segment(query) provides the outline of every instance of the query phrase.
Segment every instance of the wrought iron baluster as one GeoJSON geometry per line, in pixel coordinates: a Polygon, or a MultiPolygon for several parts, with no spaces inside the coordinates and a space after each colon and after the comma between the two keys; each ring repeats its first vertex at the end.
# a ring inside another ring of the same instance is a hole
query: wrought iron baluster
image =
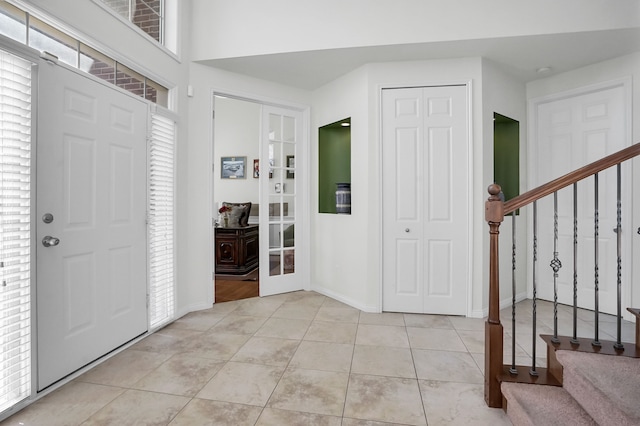
{"type": "Polygon", "coordinates": [[[551,340],[554,343],[559,343],[558,334],[558,283],[557,285],[558,272],[562,266],[561,262],[558,257],[558,203],[557,192],[554,192],[554,245],[553,258],[550,265],[554,273],[553,277],[554,289],[554,300],[553,304],[554,312],[554,334],[551,340]]]}
{"type": "Polygon", "coordinates": [[[621,220],[621,164],[617,164],[617,225],[616,229],[617,239],[617,335],[617,339],[614,345],[614,349],[624,349],[624,346],[621,341],[621,318],[622,314],[621,309],[621,296],[622,298],[621,283],[622,272],[621,265],[621,220]]]}
{"type": "Polygon", "coordinates": [[[573,335],[571,341],[572,344],[578,345],[579,341],[577,338],[577,296],[578,276],[577,272],[578,268],[577,262],[578,254],[578,216],[577,183],[573,183],[573,188],[573,335]]]}
{"type": "Polygon", "coordinates": [[[517,374],[518,372],[516,366],[515,354],[516,350],[516,211],[512,211],[512,216],[512,351],[511,349],[512,361],[510,371],[511,374],[517,374]]]}
{"type": "Polygon", "coordinates": [[[529,373],[532,376],[538,376],[538,372],[536,370],[536,336],[537,314],[537,276],[536,272],[537,266],[537,201],[533,201],[533,281],[532,285],[533,289],[532,310],[532,366],[529,373]]]}
{"type": "Polygon", "coordinates": [[[594,339],[591,344],[594,346],[601,346],[599,339],[599,267],[598,263],[599,251],[599,245],[598,241],[599,237],[599,195],[598,172],[594,176],[594,181],[595,185],[594,192],[594,238],[594,298],[595,324],[594,339]]]}

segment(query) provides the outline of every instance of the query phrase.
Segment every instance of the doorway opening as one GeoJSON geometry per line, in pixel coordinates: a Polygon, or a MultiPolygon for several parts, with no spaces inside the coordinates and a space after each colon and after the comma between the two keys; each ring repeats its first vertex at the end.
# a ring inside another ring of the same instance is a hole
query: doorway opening
{"type": "Polygon", "coordinates": [[[282,106],[263,101],[218,93],[213,93],[214,110],[212,172],[212,222],[214,297],[216,293],[216,278],[226,281],[247,282],[254,281],[260,296],[264,296],[300,290],[308,287],[308,248],[301,244],[301,237],[309,233],[305,225],[308,214],[307,178],[304,167],[308,142],[308,108],[299,106],[282,106]]]}
{"type": "Polygon", "coordinates": [[[259,287],[258,224],[259,196],[261,105],[257,103],[223,96],[214,95],[215,118],[214,125],[213,170],[214,253],[214,303],[225,302],[259,296],[259,287]]]}

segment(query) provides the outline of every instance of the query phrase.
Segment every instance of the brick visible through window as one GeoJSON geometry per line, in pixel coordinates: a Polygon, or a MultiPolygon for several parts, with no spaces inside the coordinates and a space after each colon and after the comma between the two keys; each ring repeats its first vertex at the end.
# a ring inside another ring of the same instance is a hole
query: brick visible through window
{"type": "Polygon", "coordinates": [[[140,97],[144,97],[145,93],[145,80],[143,76],[124,66],[119,63],[117,67],[116,78],[116,85],[140,97]]]}
{"type": "Polygon", "coordinates": [[[144,31],[157,41],[161,42],[160,32],[161,20],[160,14],[161,12],[161,0],[136,0],[136,5],[134,15],[132,19],[133,23],[144,31]]]}
{"type": "Polygon", "coordinates": [[[118,14],[131,22],[157,41],[162,44],[163,12],[163,0],[100,0],[118,14]]]}

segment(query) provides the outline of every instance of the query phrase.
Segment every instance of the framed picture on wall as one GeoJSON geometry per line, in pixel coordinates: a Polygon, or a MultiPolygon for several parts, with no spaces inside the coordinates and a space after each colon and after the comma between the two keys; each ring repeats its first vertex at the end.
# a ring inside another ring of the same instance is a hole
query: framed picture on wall
{"type": "Polygon", "coordinates": [[[254,159],[253,162],[253,178],[259,178],[259,159],[254,159]]]}
{"type": "MultiPolygon", "coordinates": [[[[295,167],[295,157],[292,155],[287,155],[286,158],[286,167],[292,169],[296,168],[295,167]]],[[[286,178],[294,178],[295,174],[294,170],[287,170],[286,174],[286,178]]]]}
{"type": "Polygon", "coordinates": [[[246,157],[221,157],[221,179],[232,179],[245,178],[246,161],[246,157]]]}

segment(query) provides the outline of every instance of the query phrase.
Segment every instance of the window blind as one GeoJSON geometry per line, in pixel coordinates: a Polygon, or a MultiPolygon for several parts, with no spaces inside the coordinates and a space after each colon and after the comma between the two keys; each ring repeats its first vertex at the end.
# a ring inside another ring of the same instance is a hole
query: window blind
{"type": "Polygon", "coordinates": [[[31,394],[31,301],[30,297],[31,251],[31,66],[30,62],[0,50],[0,346],[0,412],[5,410],[31,394]]]}
{"type": "Polygon", "coordinates": [[[149,299],[150,319],[150,327],[154,328],[173,319],[175,310],[174,305],[174,168],[175,146],[175,121],[156,113],[152,113],[151,118],[150,162],[149,191],[149,241],[150,295],[149,299]]]}

